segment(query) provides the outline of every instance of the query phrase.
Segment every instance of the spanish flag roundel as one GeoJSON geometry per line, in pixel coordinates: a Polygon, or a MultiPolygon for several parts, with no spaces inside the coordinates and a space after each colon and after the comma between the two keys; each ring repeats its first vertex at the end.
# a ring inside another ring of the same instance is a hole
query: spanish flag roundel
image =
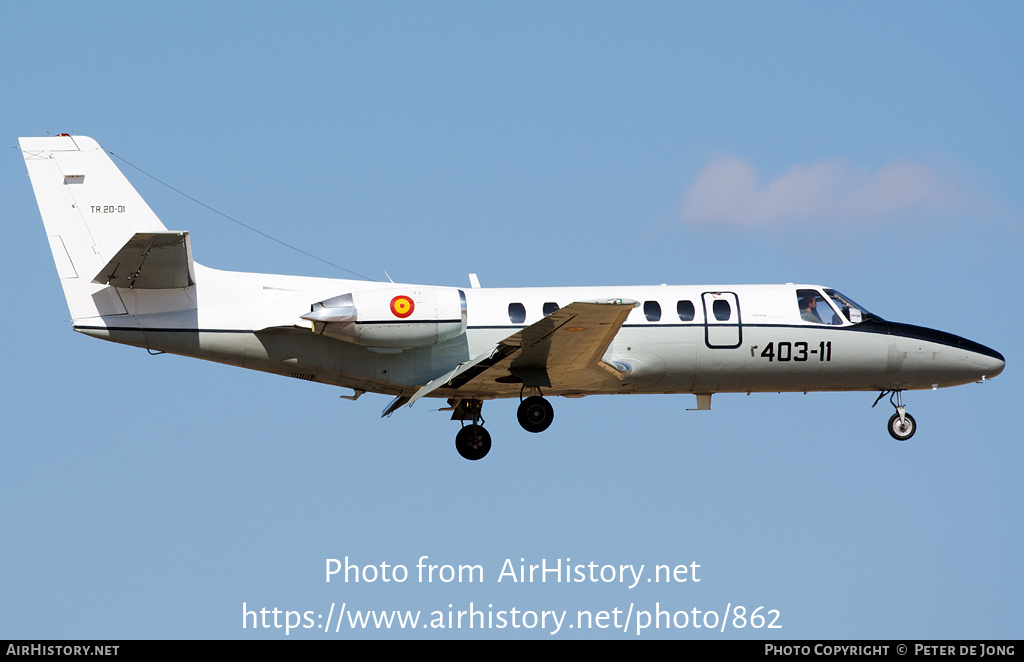
{"type": "Polygon", "coordinates": [[[391,311],[396,317],[404,319],[408,317],[413,313],[415,306],[413,301],[410,297],[403,295],[394,297],[391,301],[390,306],[391,311]]]}

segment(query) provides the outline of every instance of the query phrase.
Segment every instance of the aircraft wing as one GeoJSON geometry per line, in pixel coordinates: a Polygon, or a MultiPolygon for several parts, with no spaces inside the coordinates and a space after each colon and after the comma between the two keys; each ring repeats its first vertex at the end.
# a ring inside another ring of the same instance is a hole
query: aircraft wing
{"type": "Polygon", "coordinates": [[[493,396],[519,391],[523,386],[547,387],[556,390],[583,390],[607,380],[610,374],[622,377],[617,369],[604,363],[601,358],[633,308],[639,304],[635,301],[622,299],[573,302],[497,343],[492,349],[421,387],[409,400],[409,404],[439,389],[454,389],[464,391],[468,397],[484,395],[493,396]]]}

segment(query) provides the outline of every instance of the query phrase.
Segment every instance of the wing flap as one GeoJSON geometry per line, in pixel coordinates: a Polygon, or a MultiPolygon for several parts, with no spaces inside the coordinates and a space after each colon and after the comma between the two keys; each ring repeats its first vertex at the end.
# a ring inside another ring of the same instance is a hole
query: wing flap
{"type": "Polygon", "coordinates": [[[165,289],[189,287],[195,283],[195,276],[189,232],[140,232],[134,234],[93,279],[94,283],[134,289],[165,289]]]}

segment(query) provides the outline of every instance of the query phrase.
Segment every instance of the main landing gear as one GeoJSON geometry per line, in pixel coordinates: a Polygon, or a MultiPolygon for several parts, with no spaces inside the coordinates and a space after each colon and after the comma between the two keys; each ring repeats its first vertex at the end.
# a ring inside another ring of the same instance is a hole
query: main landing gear
{"type": "Polygon", "coordinates": [[[471,423],[462,427],[456,436],[456,448],[459,454],[464,458],[468,460],[479,460],[486,456],[491,447],[491,439],[489,434],[483,426],[475,423],[471,423]]]}
{"type": "Polygon", "coordinates": [[[483,421],[481,413],[482,405],[482,400],[466,399],[455,402],[450,399],[449,403],[453,406],[452,420],[459,420],[463,422],[463,426],[456,436],[456,448],[458,453],[467,460],[479,460],[486,456],[491,447],[491,439],[489,434],[483,426],[483,421]],[[466,421],[470,421],[470,425],[466,425],[466,421]]]}
{"type": "MultiPolygon", "coordinates": [[[[457,434],[455,442],[457,452],[467,460],[479,460],[487,455],[491,447],[491,437],[484,427],[481,413],[482,400],[466,399],[458,400],[452,399],[448,401],[452,408],[452,420],[462,421],[462,427],[457,434]]],[[[542,395],[531,395],[521,401],[517,414],[518,419],[522,427],[529,432],[538,433],[548,429],[554,418],[553,406],[542,395]]]]}
{"type": "Polygon", "coordinates": [[[902,403],[902,390],[896,390],[892,391],[882,391],[872,406],[873,408],[888,392],[890,395],[890,402],[897,412],[889,419],[887,427],[889,434],[898,441],[905,441],[911,438],[916,431],[916,421],[910,414],[906,413],[905,408],[902,403]]]}
{"type": "Polygon", "coordinates": [[[524,400],[521,393],[521,402],[517,412],[517,417],[520,424],[527,432],[538,433],[547,429],[553,421],[554,414],[552,405],[540,395],[532,395],[524,400]]]}

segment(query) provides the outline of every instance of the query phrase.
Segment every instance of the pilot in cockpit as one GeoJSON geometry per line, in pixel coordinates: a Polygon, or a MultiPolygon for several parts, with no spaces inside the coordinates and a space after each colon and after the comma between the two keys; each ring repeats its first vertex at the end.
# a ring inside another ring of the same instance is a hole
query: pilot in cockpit
{"type": "Polygon", "coordinates": [[[803,320],[819,324],[824,323],[818,314],[816,308],[819,298],[812,294],[804,294],[799,301],[801,316],[803,320]]]}

